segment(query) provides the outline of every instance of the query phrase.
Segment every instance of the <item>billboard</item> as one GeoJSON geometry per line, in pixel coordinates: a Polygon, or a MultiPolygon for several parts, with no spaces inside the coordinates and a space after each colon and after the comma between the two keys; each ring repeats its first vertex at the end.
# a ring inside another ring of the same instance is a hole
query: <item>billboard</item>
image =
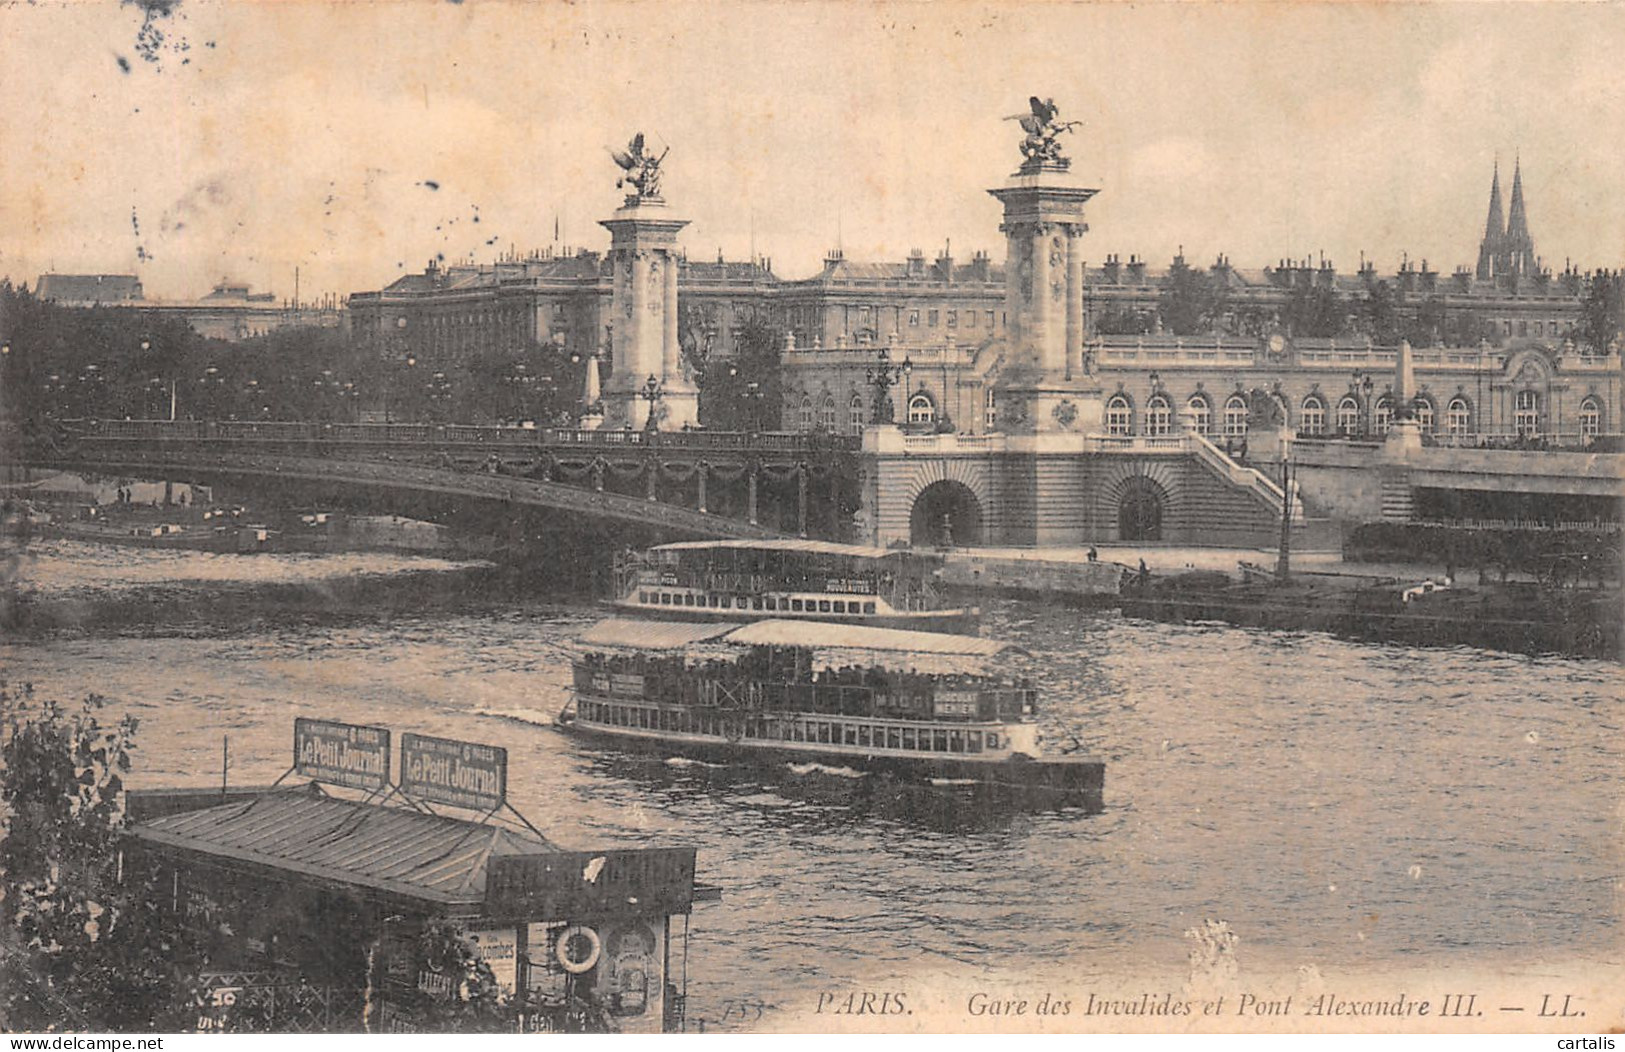
{"type": "Polygon", "coordinates": [[[316,781],[379,792],[389,784],[391,732],[387,729],[296,717],[294,740],[294,770],[316,781]]]}
{"type": "Polygon", "coordinates": [[[399,788],[405,793],[421,799],[474,810],[495,811],[505,803],[507,754],[504,748],[404,732],[401,747],[401,766],[399,788]]]}

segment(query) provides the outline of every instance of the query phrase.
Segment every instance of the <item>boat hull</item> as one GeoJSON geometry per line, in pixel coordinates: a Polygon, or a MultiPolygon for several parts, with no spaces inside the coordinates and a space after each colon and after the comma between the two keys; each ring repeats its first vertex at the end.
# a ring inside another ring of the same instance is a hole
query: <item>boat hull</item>
{"type": "Polygon", "coordinates": [[[981,761],[937,755],[915,757],[851,750],[823,749],[814,744],[771,741],[734,741],[697,735],[673,736],[582,722],[568,714],[556,724],[561,731],[588,742],[661,757],[678,757],[726,766],[776,767],[815,764],[832,769],[846,769],[928,786],[950,787],[961,784],[997,790],[1040,804],[1055,806],[1098,800],[1103,791],[1104,761],[1087,757],[1011,758],[981,761]]]}

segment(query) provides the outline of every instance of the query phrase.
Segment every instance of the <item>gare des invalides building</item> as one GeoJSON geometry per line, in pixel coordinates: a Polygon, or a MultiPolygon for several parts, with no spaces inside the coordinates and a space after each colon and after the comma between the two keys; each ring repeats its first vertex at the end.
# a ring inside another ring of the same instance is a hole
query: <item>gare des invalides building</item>
{"type": "MultiPolygon", "coordinates": [[[[1619,431],[1621,374],[1618,340],[1602,353],[1578,345],[1577,325],[1590,276],[1571,266],[1554,275],[1535,254],[1519,169],[1505,221],[1497,169],[1477,267],[1442,274],[1423,260],[1381,277],[1369,261],[1347,274],[1327,260],[1284,260],[1258,270],[1236,267],[1223,255],[1204,270],[1206,280],[1221,289],[1222,310],[1196,333],[1177,335],[1164,323],[1165,289],[1189,263],[1181,256],[1157,271],[1137,256],[1076,263],[1081,321],[1066,333],[1069,366],[1098,380],[1103,397],[1100,432],[1153,437],[1192,429],[1236,449],[1248,428],[1246,391],[1269,391],[1287,428],[1303,437],[1381,435],[1393,420],[1396,346],[1378,344],[1361,330],[1362,305],[1383,285],[1398,318],[1429,337],[1412,341],[1419,429],[1444,441],[1474,443],[1487,436],[1536,436],[1568,444],[1619,431]],[[1310,335],[1293,322],[1293,303],[1315,296],[1337,304],[1336,334],[1310,335]]],[[[679,247],[677,287],[681,337],[686,352],[730,357],[741,325],[756,319],[786,331],[783,427],[857,435],[873,416],[875,391],[867,376],[882,354],[912,368],[892,399],[904,428],[978,435],[1003,428],[998,391],[1012,325],[1006,267],[982,253],[957,261],[946,248],[932,260],[917,250],[900,263],[850,261],[833,251],[813,277],[787,281],[764,258],[745,262],[691,258],[679,247]]],[[[384,358],[452,364],[550,342],[588,355],[612,344],[613,274],[608,254],[578,250],[509,257],[490,264],[431,264],[377,291],[355,293],[348,300],[355,332],[384,358]]]]}

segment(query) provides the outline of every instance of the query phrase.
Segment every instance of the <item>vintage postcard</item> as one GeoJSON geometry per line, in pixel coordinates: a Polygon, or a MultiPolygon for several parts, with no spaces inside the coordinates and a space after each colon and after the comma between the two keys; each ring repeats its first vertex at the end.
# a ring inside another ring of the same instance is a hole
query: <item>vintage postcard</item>
{"type": "Polygon", "coordinates": [[[0,496],[3,500],[0,1028],[15,1032],[1542,1033],[1606,1050],[1625,1023],[1621,635],[1625,282],[1623,6],[1609,4],[650,2],[8,0],[0,20],[0,496]]]}

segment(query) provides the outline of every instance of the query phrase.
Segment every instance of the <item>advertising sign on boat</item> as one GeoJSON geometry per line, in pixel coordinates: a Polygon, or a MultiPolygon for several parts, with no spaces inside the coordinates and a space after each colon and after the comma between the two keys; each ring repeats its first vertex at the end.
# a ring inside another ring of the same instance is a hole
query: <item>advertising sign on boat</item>
{"type": "Polygon", "coordinates": [[[382,790],[389,782],[391,733],[389,729],[296,717],[294,741],[294,770],[299,774],[320,782],[372,791],[382,790]]]}
{"type": "Polygon", "coordinates": [[[937,691],[933,698],[934,714],[940,716],[955,716],[974,717],[977,713],[977,694],[973,691],[937,691]]]}
{"type": "Polygon", "coordinates": [[[411,796],[452,806],[493,812],[504,805],[508,754],[504,748],[468,742],[404,733],[402,737],[400,789],[411,796]]]}

